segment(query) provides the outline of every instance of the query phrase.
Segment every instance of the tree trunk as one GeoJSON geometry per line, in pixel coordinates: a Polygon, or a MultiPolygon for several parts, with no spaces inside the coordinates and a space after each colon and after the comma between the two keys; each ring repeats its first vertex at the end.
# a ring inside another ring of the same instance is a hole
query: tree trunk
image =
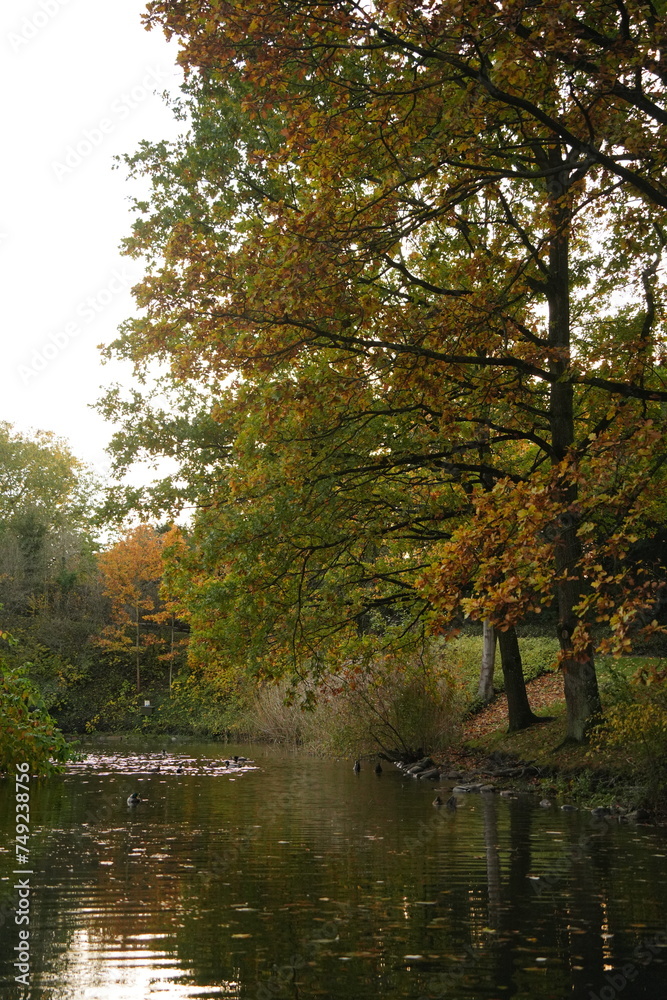
{"type": "Polygon", "coordinates": [[[141,688],[140,679],[140,631],[139,610],[138,603],[135,608],[136,616],[136,644],[135,648],[136,660],[136,678],[137,692],[140,692],[141,688]]]}
{"type": "MultiPolygon", "coordinates": [[[[553,464],[557,465],[570,454],[574,440],[574,396],[570,373],[570,315],[569,244],[570,208],[568,202],[569,174],[564,166],[562,171],[550,181],[550,198],[552,235],[549,254],[549,276],[547,287],[549,320],[550,372],[557,377],[551,384],[550,401],[550,422],[553,464]]],[[[571,509],[577,498],[577,483],[571,478],[563,482],[558,494],[562,507],[560,516],[563,520],[555,544],[555,560],[558,579],[557,592],[559,616],[558,637],[564,656],[562,663],[567,719],[567,738],[582,742],[593,718],[602,711],[591,647],[578,657],[574,655],[571,638],[578,621],[575,609],[581,597],[582,583],[579,565],[582,551],[571,509]]],[[[550,157],[552,167],[562,163],[561,150],[555,146],[550,157]]]]}
{"type": "Polygon", "coordinates": [[[483,645],[481,666],[478,690],[478,697],[486,703],[490,702],[493,697],[494,691],[493,684],[495,661],[496,639],[496,635],[494,627],[488,622],[484,620],[483,625],[483,645]]]}
{"type": "Polygon", "coordinates": [[[591,723],[602,711],[592,650],[590,642],[584,656],[574,656],[571,638],[578,621],[574,608],[580,597],[581,589],[575,568],[581,553],[581,547],[575,526],[562,531],[555,544],[556,565],[559,575],[569,577],[558,584],[558,607],[559,611],[558,632],[559,641],[564,654],[562,666],[567,714],[567,738],[579,742],[584,740],[591,723]]]}
{"type": "Polygon", "coordinates": [[[169,677],[169,691],[171,692],[172,687],[175,641],[175,618],[172,613],[171,624],[171,641],[170,654],[169,677]]]}
{"type": "Polygon", "coordinates": [[[523,673],[521,657],[516,631],[513,626],[505,631],[498,631],[498,640],[501,657],[501,661],[508,704],[508,718],[509,724],[508,731],[511,732],[526,728],[540,720],[532,711],[529,704],[523,673]]]}

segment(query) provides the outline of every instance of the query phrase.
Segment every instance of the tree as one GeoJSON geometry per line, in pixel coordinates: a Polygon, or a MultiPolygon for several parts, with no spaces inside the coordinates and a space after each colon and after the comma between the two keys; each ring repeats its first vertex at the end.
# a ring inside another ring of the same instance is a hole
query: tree
{"type": "Polygon", "coordinates": [[[483,646],[478,689],[478,696],[485,704],[492,700],[494,692],[493,682],[495,663],[495,657],[497,638],[494,627],[485,621],[483,624],[483,646]]]}
{"type": "Polygon", "coordinates": [[[10,423],[0,421],[0,522],[7,523],[20,514],[34,513],[48,526],[71,522],[75,516],[82,518],[85,512],[87,484],[83,465],[72,454],[65,441],[48,432],[39,431],[32,437],[16,432],[10,423]]]}
{"type": "Polygon", "coordinates": [[[9,609],[24,612],[31,600],[43,592],[62,569],[65,548],[92,549],[90,528],[91,514],[91,496],[94,486],[91,476],[80,461],[75,458],[64,441],[51,433],[40,431],[31,437],[16,432],[9,423],[0,423],[0,574],[2,599],[9,609]],[[69,540],[67,545],[62,545],[66,536],[69,540]],[[79,544],[73,544],[75,537],[79,539],[79,544]],[[61,558],[55,557],[57,547],[61,558]],[[61,538],[61,544],[56,544],[56,538],[61,538]]]}
{"type": "Polygon", "coordinates": [[[322,386],[302,375],[312,360],[329,368],[333,399],[344,395],[346,359],[356,360],[384,401],[409,400],[425,423],[437,420],[440,466],[465,492],[471,511],[451,536],[432,547],[419,587],[448,630],[462,609],[506,631],[557,595],[569,737],[580,740],[600,706],[593,660],[593,626],[602,619],[612,627],[607,648],[625,649],[633,623],[654,603],[656,581],[625,561],[664,463],[662,273],[665,211],[663,17],[643,2],[540,5],[519,2],[423,5],[407,0],[362,5],[346,0],[262,4],[259,9],[220,0],[205,11],[196,3],[154,0],[147,21],[182,39],[181,60],[191,74],[192,137],[177,148],[144,146],[130,164],[153,178],[153,204],[142,204],[128,252],[147,257],[147,274],[136,293],[146,315],[128,323],[114,349],[141,367],[152,357],[168,362],[172,385],[221,382],[235,374],[258,390],[269,413],[276,372],[298,384],[305,397],[322,386]]]}
{"type": "Polygon", "coordinates": [[[163,575],[159,592],[161,609],[145,617],[149,620],[168,628],[168,648],[157,657],[161,660],[169,663],[168,685],[171,693],[177,659],[181,660],[183,651],[187,648],[189,641],[187,624],[188,614],[187,610],[173,594],[169,586],[169,580],[166,571],[170,562],[175,562],[184,551],[186,546],[182,531],[175,526],[171,526],[161,536],[161,555],[163,575]]]}
{"type": "MultiPolygon", "coordinates": [[[[389,406],[366,381],[361,365],[356,373],[349,359],[345,368],[348,386],[343,408],[331,403],[330,380],[310,365],[308,398],[292,375],[272,378],[268,413],[264,393],[247,385],[226,393],[218,400],[220,436],[235,441],[234,456],[211,472],[207,491],[201,473],[191,495],[200,507],[188,549],[179,548],[178,569],[170,583],[190,612],[193,634],[189,662],[202,661],[202,668],[226,670],[231,663],[278,676],[286,672],[301,680],[306,672],[316,681],[345,662],[358,665],[392,648],[404,656],[424,645],[431,606],[417,591],[413,582],[428,564],[430,546],[448,537],[469,508],[466,492],[441,467],[441,449],[435,429],[415,418],[415,405],[389,406]]],[[[521,728],[535,721],[528,704],[516,639],[509,629],[503,662],[511,728],[521,728]]]]}
{"type": "Polygon", "coordinates": [[[19,641],[6,652],[7,671],[16,671],[41,693],[41,700],[48,710],[56,713],[68,697],[69,689],[83,680],[90,666],[89,637],[99,628],[105,605],[99,591],[94,556],[97,547],[92,507],[95,483],[90,471],[74,456],[65,441],[48,432],[39,431],[31,435],[22,434],[7,423],[0,423],[0,599],[7,628],[19,641]]]}
{"type": "Polygon", "coordinates": [[[98,565],[105,584],[105,593],[111,599],[113,623],[105,626],[97,640],[99,646],[122,657],[130,654],[134,661],[137,693],[141,690],[141,667],[146,658],[161,641],[149,624],[154,622],[159,610],[158,590],[162,574],[161,538],[150,525],[142,524],[128,532],[126,536],[98,556],[98,565]]]}

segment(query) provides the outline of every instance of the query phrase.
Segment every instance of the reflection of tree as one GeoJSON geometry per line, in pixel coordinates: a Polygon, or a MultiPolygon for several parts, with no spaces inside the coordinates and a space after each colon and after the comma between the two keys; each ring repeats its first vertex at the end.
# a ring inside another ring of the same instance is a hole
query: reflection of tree
{"type": "Polygon", "coordinates": [[[488,918],[488,926],[493,929],[498,929],[500,925],[502,896],[501,887],[501,875],[498,845],[497,802],[495,795],[483,795],[482,800],[484,824],[484,837],[486,848],[489,911],[488,918]]]}
{"type": "Polygon", "coordinates": [[[567,964],[574,994],[588,996],[591,988],[609,962],[608,946],[601,935],[608,931],[606,911],[606,892],[602,889],[591,856],[591,848],[596,854],[599,831],[585,826],[574,820],[567,833],[567,841],[564,850],[568,863],[564,871],[564,877],[554,889],[553,897],[559,936],[559,947],[563,960],[567,964]]]}
{"type": "Polygon", "coordinates": [[[531,937],[539,954],[558,957],[558,968],[552,968],[550,978],[551,996],[588,996],[592,969],[604,968],[601,946],[602,913],[597,882],[587,854],[588,836],[582,835],[577,819],[570,827],[556,853],[549,852],[547,844],[533,836],[534,811],[516,802],[510,806],[510,863],[500,926],[502,934],[496,954],[495,981],[500,986],[505,986],[509,995],[519,989],[531,990],[531,974],[522,968],[516,945],[526,950],[526,966],[533,965],[523,939],[531,937]],[[533,843],[539,844],[539,854],[533,864],[533,843]]]}
{"type": "MultiPolygon", "coordinates": [[[[146,775],[138,787],[125,774],[90,778],[88,785],[69,779],[44,782],[35,791],[40,876],[34,899],[35,978],[79,996],[94,973],[107,986],[114,955],[122,954],[146,972],[154,965],[158,983],[178,974],[189,985],[230,985],[229,995],[256,998],[260,986],[280,982],[272,967],[286,968],[294,955],[305,959],[296,979],[301,997],[332,996],[405,998],[425,995],[434,1000],[486,997],[585,998],[605,985],[603,965],[632,960],[633,932],[619,932],[640,917],[637,878],[626,854],[617,854],[621,830],[602,837],[579,818],[552,817],[555,828],[565,826],[562,843],[544,835],[545,814],[521,802],[507,803],[494,797],[471,797],[453,816],[431,809],[432,792],[412,783],[352,775],[349,766],[276,753],[276,766],[232,782],[220,774],[146,775]],[[528,875],[562,873],[543,893],[535,893],[528,875]],[[126,795],[135,786],[148,801],[132,812],[125,807],[126,795]],[[342,988],[340,958],[362,952],[349,966],[350,984],[342,988]],[[548,955],[547,976],[535,971],[535,955],[548,955]],[[409,969],[402,957],[411,953],[427,956],[409,969]],[[618,936],[603,943],[599,933],[607,929],[618,936]],[[330,941],[332,924],[338,928],[339,941],[330,941]],[[406,848],[406,832],[419,844],[406,848]]],[[[660,997],[660,986],[648,991],[661,967],[641,971],[643,996],[660,997]]],[[[656,885],[664,884],[662,860],[640,855],[656,885]]],[[[10,840],[8,813],[0,786],[0,831],[10,840]]],[[[645,907],[657,927],[665,919],[658,898],[645,907]]],[[[6,969],[10,949],[0,944],[0,958],[6,969]]],[[[295,997],[293,982],[276,996],[295,997]]]]}
{"type": "MultiPolygon", "coordinates": [[[[509,868],[504,893],[504,906],[499,901],[500,917],[497,923],[490,925],[501,931],[494,953],[494,981],[497,987],[506,991],[507,997],[516,994],[517,931],[531,925],[531,907],[533,903],[533,895],[528,877],[531,867],[531,838],[532,812],[511,801],[508,805],[509,815],[509,868]]],[[[489,886],[489,908],[492,913],[491,880],[489,886]]]]}

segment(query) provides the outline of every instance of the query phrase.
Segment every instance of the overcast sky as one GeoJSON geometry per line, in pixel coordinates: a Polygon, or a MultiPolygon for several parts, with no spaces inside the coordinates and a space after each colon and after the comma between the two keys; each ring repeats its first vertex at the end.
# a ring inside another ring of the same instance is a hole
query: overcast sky
{"type": "Polygon", "coordinates": [[[112,431],[90,406],[100,394],[99,386],[128,376],[118,365],[102,365],[98,345],[113,340],[118,324],[133,311],[130,287],[142,275],[138,265],[120,256],[119,243],[130,231],[132,186],[123,169],[113,170],[113,155],[134,151],[140,140],[174,137],[178,128],[159,94],[166,89],[177,93],[181,75],[175,64],[177,48],[156,31],[146,32],[141,24],[142,0],[4,0],[0,9],[0,74],[4,145],[0,167],[3,197],[0,207],[0,260],[2,376],[0,387],[0,420],[11,422],[17,430],[44,429],[67,438],[75,455],[102,471],[109,465],[103,451],[112,431]]]}

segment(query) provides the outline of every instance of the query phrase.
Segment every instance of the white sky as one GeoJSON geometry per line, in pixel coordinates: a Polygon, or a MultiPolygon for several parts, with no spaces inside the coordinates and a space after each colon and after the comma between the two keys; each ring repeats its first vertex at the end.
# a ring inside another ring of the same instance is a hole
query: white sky
{"type": "Polygon", "coordinates": [[[50,430],[67,439],[75,455],[102,472],[109,467],[104,451],[112,430],[90,406],[100,395],[99,386],[128,378],[128,369],[102,364],[97,345],[113,340],[118,324],[134,310],[129,288],[141,277],[141,266],[121,256],[117,247],[131,228],[130,196],[138,191],[126,178],[126,169],[112,170],[113,155],[133,152],[141,139],[174,138],[178,128],[159,94],[166,89],[176,93],[181,75],[175,64],[177,47],[157,31],[146,32],[141,24],[142,0],[3,0],[0,10],[0,86],[4,147],[0,165],[2,200],[0,204],[0,418],[21,431],[50,430]]]}

